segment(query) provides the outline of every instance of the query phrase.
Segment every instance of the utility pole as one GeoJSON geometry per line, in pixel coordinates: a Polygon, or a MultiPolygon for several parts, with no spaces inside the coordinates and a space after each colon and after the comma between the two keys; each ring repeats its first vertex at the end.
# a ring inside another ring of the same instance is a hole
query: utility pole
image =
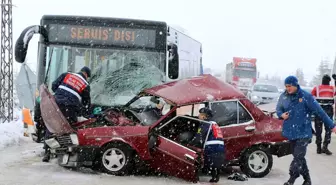
{"type": "Polygon", "coordinates": [[[13,47],[12,24],[12,0],[1,0],[1,50],[0,73],[0,123],[13,120],[13,47]]]}

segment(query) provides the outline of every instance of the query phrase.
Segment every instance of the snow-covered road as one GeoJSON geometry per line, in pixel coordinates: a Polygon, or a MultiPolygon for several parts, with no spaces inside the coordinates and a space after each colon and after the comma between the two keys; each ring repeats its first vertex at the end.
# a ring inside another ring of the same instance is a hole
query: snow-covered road
{"type": "MultiPolygon", "coordinates": [[[[119,177],[103,174],[95,173],[88,169],[86,169],[79,171],[71,171],[58,166],[53,160],[51,163],[42,163],[40,155],[42,151],[41,144],[34,143],[29,140],[24,140],[20,139],[20,146],[13,146],[0,151],[0,185],[45,185],[46,183],[50,185],[86,185],[88,184],[93,185],[130,184],[134,185],[141,184],[151,185],[176,184],[192,184],[175,178],[155,177],[150,177],[146,176],[142,177],[135,176],[127,177],[119,177]]],[[[317,155],[315,151],[315,144],[309,145],[308,160],[309,166],[311,170],[313,184],[330,185],[336,184],[335,177],[336,177],[336,137],[333,137],[334,143],[331,147],[331,150],[335,152],[334,156],[317,155]]],[[[243,185],[251,184],[266,185],[276,185],[283,184],[288,177],[288,167],[292,157],[288,156],[283,158],[274,158],[274,167],[270,174],[264,178],[258,179],[250,179],[244,182],[238,182],[227,180],[227,175],[223,174],[219,184],[232,185],[238,184],[243,185]]],[[[208,177],[202,177],[201,181],[207,181],[208,177]]],[[[296,184],[302,184],[302,179],[300,178],[296,184]]]]}

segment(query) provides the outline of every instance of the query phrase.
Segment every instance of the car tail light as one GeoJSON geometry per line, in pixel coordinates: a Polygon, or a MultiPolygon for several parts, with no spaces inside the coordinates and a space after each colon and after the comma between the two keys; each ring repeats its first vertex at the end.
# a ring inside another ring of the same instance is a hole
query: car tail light
{"type": "Polygon", "coordinates": [[[233,76],[232,80],[235,81],[239,81],[239,77],[237,76],[233,76]]]}

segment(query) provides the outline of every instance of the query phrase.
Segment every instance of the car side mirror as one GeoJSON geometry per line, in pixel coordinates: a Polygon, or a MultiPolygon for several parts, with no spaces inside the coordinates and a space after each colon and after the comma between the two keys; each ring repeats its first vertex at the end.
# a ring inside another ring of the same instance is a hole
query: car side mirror
{"type": "Polygon", "coordinates": [[[158,132],[157,128],[151,129],[150,127],[149,130],[149,135],[148,146],[149,150],[151,150],[155,148],[156,145],[157,147],[158,143],[158,136],[157,132],[158,132]]]}
{"type": "Polygon", "coordinates": [[[155,146],[157,146],[158,137],[155,135],[153,134],[149,136],[148,147],[151,151],[152,148],[153,150],[155,146]]]}
{"type": "Polygon", "coordinates": [[[168,45],[168,55],[169,53],[168,60],[168,77],[171,79],[177,79],[179,76],[179,61],[178,46],[175,44],[172,44],[168,45]]]}

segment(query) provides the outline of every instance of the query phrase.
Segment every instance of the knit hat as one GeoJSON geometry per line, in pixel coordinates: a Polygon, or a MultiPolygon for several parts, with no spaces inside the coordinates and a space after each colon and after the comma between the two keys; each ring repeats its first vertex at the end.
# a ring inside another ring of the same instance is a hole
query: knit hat
{"type": "Polygon", "coordinates": [[[89,67],[85,66],[81,69],[81,72],[85,72],[89,78],[90,76],[91,78],[91,71],[89,67]]]}
{"type": "Polygon", "coordinates": [[[331,79],[329,75],[328,76],[327,74],[323,76],[322,79],[322,84],[325,85],[330,85],[330,83],[331,79]]]}
{"type": "Polygon", "coordinates": [[[298,86],[299,84],[298,83],[298,79],[294,76],[288,76],[285,80],[285,85],[287,85],[298,86]]]}

